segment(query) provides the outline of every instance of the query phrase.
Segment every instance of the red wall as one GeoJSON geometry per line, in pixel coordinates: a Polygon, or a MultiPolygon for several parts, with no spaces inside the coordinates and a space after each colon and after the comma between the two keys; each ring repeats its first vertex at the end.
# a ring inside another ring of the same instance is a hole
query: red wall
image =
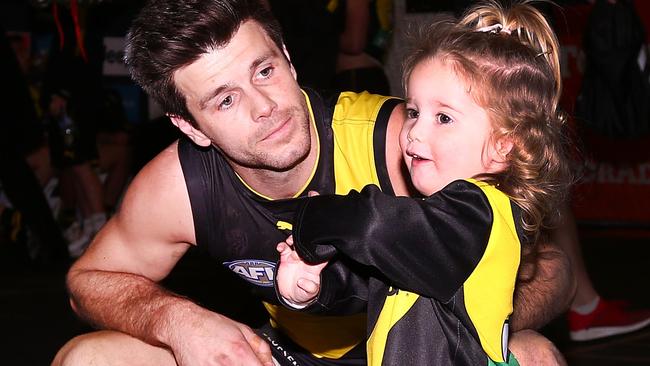
{"type": "MultiPolygon", "coordinates": [[[[624,140],[615,140],[596,135],[579,125],[574,125],[577,135],[583,142],[586,161],[586,167],[582,179],[575,189],[573,206],[577,219],[581,222],[604,224],[624,224],[628,226],[650,230],[650,137],[624,140]]],[[[556,13],[556,27],[562,47],[562,59],[564,90],[562,101],[563,107],[572,114],[575,100],[580,87],[582,71],[579,59],[582,33],[591,7],[590,5],[577,5],[564,8],[563,14],[556,13]]],[[[646,30],[650,29],[650,0],[636,0],[635,5],[646,26],[646,30]]]]}

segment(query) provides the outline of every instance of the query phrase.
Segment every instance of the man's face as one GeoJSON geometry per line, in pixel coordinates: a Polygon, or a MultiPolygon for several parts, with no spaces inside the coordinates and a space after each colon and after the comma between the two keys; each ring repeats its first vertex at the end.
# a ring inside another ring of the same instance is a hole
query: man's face
{"type": "MultiPolygon", "coordinates": [[[[174,81],[181,92],[186,98],[187,107],[197,122],[200,131],[189,131],[200,136],[193,140],[202,145],[212,144],[220,149],[236,170],[240,167],[278,171],[286,171],[305,159],[310,150],[310,138],[309,117],[304,96],[297,83],[293,69],[281,51],[255,21],[244,22],[229,43],[225,46],[205,53],[195,62],[174,72],[174,81]]],[[[188,130],[180,128],[188,135],[188,130]]]]}

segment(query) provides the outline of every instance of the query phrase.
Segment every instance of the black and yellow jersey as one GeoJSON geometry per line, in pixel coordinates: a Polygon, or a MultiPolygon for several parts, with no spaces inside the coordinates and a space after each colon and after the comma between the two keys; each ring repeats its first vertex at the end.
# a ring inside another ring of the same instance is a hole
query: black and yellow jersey
{"type": "MultiPolygon", "coordinates": [[[[513,364],[517,361],[508,353],[508,318],[512,311],[513,294],[521,253],[521,244],[525,238],[521,225],[520,210],[506,195],[491,185],[473,180],[458,180],[428,198],[418,199],[388,196],[371,186],[344,196],[318,196],[305,201],[298,209],[293,228],[295,249],[307,262],[318,262],[344,255],[376,271],[370,281],[368,311],[369,316],[367,349],[369,365],[468,365],[513,364]]],[[[315,306],[324,307],[336,300],[338,283],[325,270],[322,275],[321,290],[315,306]]]]}
{"type": "MultiPolygon", "coordinates": [[[[338,293],[341,297],[347,299],[331,309],[326,314],[317,316],[288,310],[279,304],[274,287],[275,266],[279,258],[275,245],[287,238],[289,225],[301,196],[312,190],[325,194],[346,194],[350,189],[360,190],[369,183],[393,195],[385,160],[385,147],[387,123],[393,110],[400,100],[366,93],[359,94],[346,92],[325,98],[310,90],[304,90],[313,128],[318,132],[318,160],[311,177],[294,199],[274,201],[254,191],[241,180],[220,153],[215,148],[202,148],[183,138],[179,143],[179,156],[190,198],[197,245],[247,282],[262,299],[271,316],[271,324],[280,329],[296,343],[319,357],[338,359],[365,341],[366,316],[365,312],[366,298],[338,293]]],[[[350,283],[354,287],[367,286],[367,278],[347,270],[343,263],[333,263],[333,270],[341,283],[350,283]]]]}

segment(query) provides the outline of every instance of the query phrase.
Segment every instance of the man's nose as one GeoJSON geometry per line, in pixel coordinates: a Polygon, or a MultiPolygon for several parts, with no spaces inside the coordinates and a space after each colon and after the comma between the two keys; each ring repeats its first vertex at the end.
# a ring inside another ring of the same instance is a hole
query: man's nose
{"type": "Polygon", "coordinates": [[[253,119],[257,121],[262,121],[263,119],[271,116],[277,107],[277,103],[263,90],[257,88],[253,88],[252,97],[252,109],[253,119]]]}

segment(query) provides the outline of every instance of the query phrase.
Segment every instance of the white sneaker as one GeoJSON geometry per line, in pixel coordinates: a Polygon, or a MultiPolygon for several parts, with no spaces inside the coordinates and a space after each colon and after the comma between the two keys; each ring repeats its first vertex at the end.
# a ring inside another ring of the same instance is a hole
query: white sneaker
{"type": "Polygon", "coordinates": [[[68,249],[69,253],[72,258],[78,258],[83,253],[90,242],[91,236],[86,233],[82,228],[82,226],[76,219],[68,228],[64,230],[64,236],[68,243],[68,249]]]}

